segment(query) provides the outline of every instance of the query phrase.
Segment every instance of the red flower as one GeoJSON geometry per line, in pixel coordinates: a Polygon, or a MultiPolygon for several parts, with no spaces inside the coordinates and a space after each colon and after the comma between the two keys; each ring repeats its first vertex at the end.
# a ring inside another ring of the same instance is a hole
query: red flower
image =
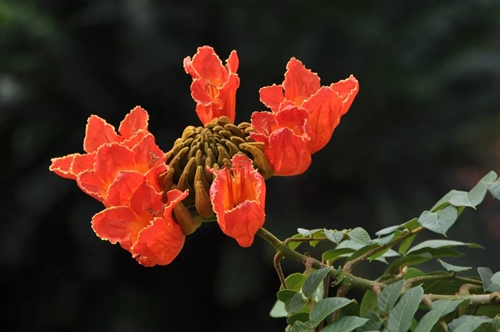
{"type": "Polygon", "coordinates": [[[212,47],[206,46],[197,48],[199,49],[192,59],[189,57],[184,58],[184,67],[187,73],[191,75],[193,79],[191,86],[191,92],[193,99],[197,102],[196,109],[197,114],[203,124],[209,123],[212,119],[227,116],[234,124],[235,116],[235,101],[236,91],[239,86],[239,78],[236,73],[239,62],[236,51],[232,51],[224,66],[212,47]]]}
{"type": "Polygon", "coordinates": [[[73,154],[65,157],[52,159],[50,169],[60,176],[76,180],[80,188],[86,193],[102,202],[107,208],[93,217],[92,226],[98,237],[113,243],[119,242],[124,249],[128,250],[139,263],[145,266],[164,265],[168,264],[177,256],[183,245],[185,236],[180,227],[172,218],[172,209],[188,195],[188,191],[171,190],[164,194],[159,182],[160,175],[169,169],[165,162],[165,155],[158,147],[152,134],[147,131],[148,113],[143,109],[137,106],[122,121],[117,134],[112,126],[98,116],[89,117],[84,144],[84,149],[88,154],[73,154]],[[166,203],[161,199],[166,197],[166,203]]]}
{"type": "Polygon", "coordinates": [[[257,141],[266,143],[266,155],[273,166],[275,175],[297,175],[306,170],[308,157],[298,158],[298,154],[309,152],[309,156],[318,151],[327,144],[340,120],[341,116],[347,112],[359,89],[358,81],[351,75],[348,79],[334,83],[329,86],[320,87],[320,79],[317,74],[310,71],[297,59],[293,58],[288,62],[283,84],[265,87],[260,90],[260,99],[273,112],[257,112],[252,115],[252,125],[256,132],[251,136],[257,141]],[[285,117],[294,121],[278,121],[277,117],[283,112],[292,112],[285,117]],[[289,163],[300,161],[302,158],[301,167],[282,167],[289,163]],[[271,122],[267,121],[262,120],[271,118],[271,122]],[[304,118],[304,111],[308,114],[304,118]],[[305,144],[308,149],[303,149],[305,144]]]}
{"type": "Polygon", "coordinates": [[[151,185],[159,191],[161,191],[155,177],[166,170],[165,156],[155,143],[153,135],[147,131],[148,113],[140,107],[136,107],[129,113],[121,123],[119,129],[120,135],[115,132],[114,127],[98,116],[93,115],[89,118],[84,139],[84,149],[88,154],[73,154],[59,158],[53,158],[50,170],[63,177],[77,180],[79,187],[86,193],[100,201],[105,202],[108,189],[112,184],[118,172],[122,170],[134,170],[147,175],[151,185]]]}
{"type": "Polygon", "coordinates": [[[162,201],[162,194],[149,185],[145,175],[133,171],[120,171],[115,182],[109,192],[108,201],[110,207],[96,214],[92,219],[92,227],[99,238],[107,240],[114,244],[118,242],[125,249],[131,252],[134,258],[141,264],[145,266],[164,265],[168,264],[178,255],[184,244],[185,236],[180,227],[172,218],[173,207],[188,195],[187,191],[172,190],[167,193],[168,200],[165,205],[162,201]]]}
{"type": "Polygon", "coordinates": [[[131,147],[137,143],[147,133],[148,119],[148,115],[145,110],[138,106],[130,111],[130,113],[126,115],[119,128],[120,135],[116,133],[114,127],[98,116],[92,115],[88,120],[84,142],[84,150],[88,154],[82,154],[76,153],[63,157],[51,159],[52,163],[49,169],[61,177],[72,179],[76,179],[79,174],[88,169],[92,169],[95,161],[96,152],[98,148],[107,143],[124,143],[124,145],[131,147]]]}
{"type": "Polygon", "coordinates": [[[251,160],[244,155],[238,154],[231,159],[232,163],[232,167],[219,170],[212,170],[215,177],[210,189],[210,196],[214,210],[220,227],[225,234],[236,239],[239,245],[244,247],[248,247],[252,244],[257,230],[263,226],[265,217],[265,199],[266,189],[263,177],[253,168],[251,160]]]}

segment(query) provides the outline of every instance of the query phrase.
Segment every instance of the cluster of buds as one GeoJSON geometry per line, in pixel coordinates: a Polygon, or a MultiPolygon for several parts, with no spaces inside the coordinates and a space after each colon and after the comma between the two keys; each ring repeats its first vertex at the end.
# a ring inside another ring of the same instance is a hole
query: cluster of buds
{"type": "Polygon", "coordinates": [[[265,180],[272,176],[289,176],[301,174],[309,167],[312,155],[327,144],[341,118],[348,110],[359,89],[358,81],[352,76],[345,80],[321,87],[319,77],[294,58],[289,61],[283,85],[273,85],[260,89],[260,99],[271,111],[253,112],[250,122],[235,124],[236,91],[239,85],[237,52],[233,51],[224,65],[211,47],[203,46],[192,58],[188,57],[184,60],[185,71],[192,76],[191,92],[196,104],[196,111],[203,125],[198,127],[188,126],[166,154],[156,145],[154,137],[148,130],[148,113],[140,107],[134,108],[120,124],[118,132],[104,120],[94,115],[89,118],[84,143],[85,154],[73,154],[52,160],[50,170],[63,177],[75,180],[83,191],[103,203],[105,209],[92,217],[92,228],[101,239],[120,244],[143,266],[168,265],[179,253],[184,244],[185,237],[193,232],[205,221],[216,220],[224,233],[233,238],[243,247],[250,246],[258,229],[263,226],[265,219],[265,180]]]}

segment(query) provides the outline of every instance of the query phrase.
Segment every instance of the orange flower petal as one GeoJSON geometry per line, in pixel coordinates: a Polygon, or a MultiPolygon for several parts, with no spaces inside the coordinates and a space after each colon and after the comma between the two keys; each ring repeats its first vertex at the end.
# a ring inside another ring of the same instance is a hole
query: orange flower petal
{"type": "Polygon", "coordinates": [[[199,78],[209,79],[213,85],[220,85],[226,81],[228,75],[227,70],[223,65],[220,59],[212,47],[208,46],[198,47],[196,54],[191,58],[187,56],[184,60],[184,67],[187,73],[191,75],[194,79],[199,78]]]}
{"type": "Polygon", "coordinates": [[[85,171],[93,169],[95,164],[96,152],[88,154],[80,155],[75,155],[71,167],[71,172],[77,176],[85,171]]]}
{"type": "Polygon", "coordinates": [[[116,133],[114,127],[106,122],[105,120],[95,115],[89,116],[88,122],[86,128],[86,134],[84,140],[84,150],[88,153],[94,152],[102,145],[108,143],[116,142],[120,142],[124,139],[116,133]]]}
{"type": "Polygon", "coordinates": [[[308,144],[309,138],[305,135],[298,135],[292,130],[288,128],[282,128],[270,134],[268,144],[265,145],[265,154],[270,163],[273,167],[274,175],[287,176],[297,175],[301,174],[307,170],[311,163],[311,155],[308,148],[308,144]]]}
{"type": "Polygon", "coordinates": [[[310,135],[311,139],[309,145],[310,153],[312,154],[323,148],[330,140],[334,130],[339,123],[342,114],[343,104],[341,99],[337,93],[329,87],[322,87],[309,100],[305,101],[302,107],[306,109],[310,113],[309,122],[311,129],[310,135]]]}
{"type": "Polygon", "coordinates": [[[107,206],[128,206],[131,198],[133,194],[141,184],[145,182],[145,176],[137,171],[129,170],[125,170],[117,173],[117,174],[112,184],[109,186],[107,194],[103,203],[107,206]]]}
{"type": "Polygon", "coordinates": [[[133,257],[141,264],[147,267],[150,267],[156,265],[166,265],[172,262],[177,256],[181,250],[184,244],[185,236],[179,225],[172,221],[173,220],[168,221],[162,218],[153,218],[152,224],[146,228],[142,230],[139,234],[138,240],[132,248],[133,257]]]}
{"type": "Polygon", "coordinates": [[[150,214],[157,215],[163,211],[162,192],[156,192],[156,190],[145,182],[142,182],[131,195],[129,203],[129,207],[138,215],[148,212],[150,213],[144,217],[149,218],[149,214],[150,214]]]}
{"type": "Polygon", "coordinates": [[[176,204],[182,201],[190,193],[187,191],[171,190],[167,192],[167,203],[164,207],[163,214],[159,217],[154,218],[151,225],[144,229],[139,233],[137,242],[132,248],[133,255],[139,263],[145,266],[164,265],[169,264],[178,254],[184,245],[185,236],[180,227],[172,218],[172,211],[176,204]]]}
{"type": "Polygon", "coordinates": [[[342,100],[344,104],[342,111],[342,116],[347,112],[351,105],[359,90],[359,83],[357,79],[352,75],[347,79],[343,80],[336,83],[331,83],[331,89],[337,92],[342,100]]]}
{"type": "MultiPolygon", "coordinates": [[[[107,240],[114,244],[119,242],[124,249],[129,250],[133,243],[131,228],[134,228],[134,222],[136,219],[134,212],[129,208],[125,206],[113,206],[102,211],[93,216],[92,221],[92,227],[98,237],[103,240],[107,240]]],[[[139,227],[135,226],[137,233],[140,229],[140,224],[139,227]]]]}
{"type": "Polygon", "coordinates": [[[159,179],[160,175],[166,172],[168,168],[168,166],[164,163],[161,164],[152,168],[148,171],[145,174],[146,183],[150,186],[154,188],[157,192],[162,192],[164,189],[160,183],[159,179]]]}
{"type": "Polygon", "coordinates": [[[74,154],[69,155],[62,157],[56,158],[52,158],[51,160],[51,164],[49,168],[49,170],[64,178],[72,179],[76,179],[76,174],[72,173],[71,166],[76,155],[77,156],[81,156],[80,154],[76,153],[74,154]]]}
{"type": "Polygon", "coordinates": [[[235,115],[235,99],[236,91],[239,86],[239,79],[236,73],[239,63],[236,51],[232,51],[229,57],[226,61],[226,66],[223,66],[221,61],[213,49],[209,46],[199,47],[197,52],[192,59],[189,57],[184,58],[184,67],[186,72],[192,76],[191,92],[192,98],[197,102],[196,111],[203,124],[207,124],[216,117],[227,116],[234,123],[235,115]]]}
{"type": "Polygon", "coordinates": [[[272,86],[263,87],[259,91],[260,96],[260,100],[265,106],[269,108],[274,112],[278,112],[280,104],[284,101],[284,95],[282,86],[273,84],[272,86]]]}
{"type": "Polygon", "coordinates": [[[248,247],[252,244],[256,232],[264,224],[265,216],[265,197],[266,191],[264,179],[253,167],[252,162],[249,158],[240,154],[238,154],[232,157],[232,167],[219,170],[212,170],[215,177],[210,189],[210,198],[221,230],[227,235],[236,239],[239,244],[244,247],[248,247]]]}
{"type": "Polygon", "coordinates": [[[229,73],[236,73],[239,66],[239,59],[235,50],[232,50],[227,60],[226,61],[226,67],[229,73]]]}
{"type": "Polygon", "coordinates": [[[264,209],[256,202],[252,201],[245,201],[236,208],[228,212],[224,215],[223,222],[218,222],[224,234],[234,238],[240,246],[245,247],[252,246],[256,232],[264,225],[265,217],[264,209]]]}
{"type": "Polygon", "coordinates": [[[149,116],[147,112],[141,106],[137,106],[131,110],[129,114],[126,115],[123,121],[122,121],[118,130],[124,139],[128,139],[141,130],[147,131],[148,127],[148,122],[149,116]]]}
{"type": "Polygon", "coordinates": [[[310,114],[304,109],[295,107],[291,107],[277,113],[261,112],[253,112],[251,119],[252,126],[257,132],[249,134],[255,141],[265,143],[265,148],[264,152],[273,169],[274,175],[288,176],[301,174],[310,166],[311,160],[311,156],[308,146],[310,138],[308,137],[311,131],[307,120],[310,114]]]}
{"type": "Polygon", "coordinates": [[[165,161],[165,153],[156,145],[154,136],[151,134],[147,134],[133,147],[132,151],[135,156],[135,169],[145,174],[149,169],[159,165],[165,161]]]}
{"type": "Polygon", "coordinates": [[[136,170],[135,157],[134,153],[126,147],[117,143],[112,143],[101,146],[98,150],[96,156],[95,169],[84,172],[78,176],[77,183],[82,190],[93,197],[101,201],[106,197],[108,188],[114,180],[117,173],[122,170],[136,170]]]}
{"type": "Polygon", "coordinates": [[[320,87],[320,79],[317,74],[312,72],[303,65],[299,60],[292,58],[288,63],[286,69],[285,78],[283,83],[283,87],[285,91],[285,98],[294,102],[297,106],[301,106],[303,102],[315,93],[320,87]]]}

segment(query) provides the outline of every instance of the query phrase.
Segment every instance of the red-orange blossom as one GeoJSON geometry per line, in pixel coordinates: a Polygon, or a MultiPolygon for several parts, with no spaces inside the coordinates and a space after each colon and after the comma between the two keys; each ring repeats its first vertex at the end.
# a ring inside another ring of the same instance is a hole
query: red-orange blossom
{"type": "MultiPolygon", "coordinates": [[[[92,115],[88,121],[84,143],[85,154],[76,153],[60,158],[53,158],[50,170],[63,177],[76,180],[79,187],[86,193],[104,204],[105,209],[92,217],[92,228],[101,239],[120,244],[125,249],[143,266],[168,265],[178,254],[184,245],[185,235],[173,214],[174,207],[188,196],[188,190],[177,190],[175,184],[168,187],[159,179],[169,171],[164,152],[156,145],[154,137],[148,130],[148,113],[140,107],[136,107],[124,118],[116,134],[114,127],[98,116],[92,115]]],[[[293,58],[288,63],[283,84],[265,87],[260,90],[260,99],[271,111],[254,112],[251,118],[251,139],[264,144],[264,153],[275,175],[296,175],[305,171],[311,163],[311,155],[327,144],[342,115],[347,112],[359,88],[357,80],[352,76],[345,80],[321,87],[319,77],[306,68],[300,61],[293,58]]],[[[220,227],[225,234],[234,238],[242,246],[247,247],[252,244],[257,230],[263,226],[265,218],[265,201],[266,189],[263,176],[255,169],[249,155],[240,152],[233,155],[230,161],[232,166],[208,170],[214,175],[210,187],[210,201],[220,227]]],[[[202,46],[195,55],[184,59],[184,69],[192,76],[191,93],[196,103],[196,111],[202,123],[206,125],[216,118],[227,117],[234,124],[236,105],[236,91],[239,86],[237,71],[239,61],[236,51],[232,51],[224,66],[211,46],[202,46]]]]}

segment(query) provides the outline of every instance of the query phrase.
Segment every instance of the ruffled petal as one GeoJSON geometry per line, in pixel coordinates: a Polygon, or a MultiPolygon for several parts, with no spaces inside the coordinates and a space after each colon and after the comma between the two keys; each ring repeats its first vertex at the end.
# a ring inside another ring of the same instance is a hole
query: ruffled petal
{"type": "Polygon", "coordinates": [[[352,75],[348,79],[342,80],[336,83],[331,83],[331,89],[337,92],[342,100],[344,105],[342,111],[342,115],[346,113],[350,107],[359,90],[359,83],[357,79],[352,75]]]}
{"type": "Polygon", "coordinates": [[[229,73],[236,73],[239,66],[239,59],[235,50],[232,50],[227,60],[226,61],[226,67],[229,73]]]}
{"type": "Polygon", "coordinates": [[[132,249],[132,253],[135,259],[141,264],[145,266],[164,265],[169,264],[178,254],[184,245],[185,236],[180,227],[172,218],[172,209],[183,200],[190,193],[187,191],[171,190],[167,192],[167,202],[161,215],[153,219],[151,225],[143,229],[139,234],[138,239],[132,249]]]}
{"type": "Polygon", "coordinates": [[[124,119],[120,124],[120,126],[118,130],[124,139],[128,139],[141,130],[147,131],[148,127],[148,122],[149,116],[147,112],[141,106],[137,106],[131,110],[129,114],[126,115],[124,119]]]}
{"type": "Polygon", "coordinates": [[[117,173],[117,174],[113,182],[108,189],[107,196],[105,197],[104,204],[107,206],[128,206],[131,198],[134,193],[141,184],[145,182],[145,176],[137,171],[128,170],[124,170],[117,173]]]}
{"type": "Polygon", "coordinates": [[[311,155],[308,148],[309,137],[305,134],[301,135],[297,135],[294,131],[288,128],[282,128],[273,132],[269,137],[268,142],[265,146],[265,154],[268,160],[273,167],[274,175],[281,176],[289,176],[302,174],[311,165],[311,155]]]}
{"type": "Polygon", "coordinates": [[[194,78],[200,78],[209,79],[213,85],[219,85],[226,81],[228,75],[227,70],[223,65],[220,59],[212,47],[208,46],[198,47],[196,54],[191,58],[187,56],[184,60],[184,67],[187,73],[191,75],[194,78]]]}
{"type": "Polygon", "coordinates": [[[251,245],[256,232],[264,224],[265,216],[265,199],[266,191],[264,179],[253,167],[252,162],[249,158],[241,154],[237,154],[231,159],[232,163],[232,167],[219,170],[212,170],[215,178],[210,188],[210,198],[221,230],[227,235],[236,239],[241,246],[246,247],[251,245]]]}
{"type": "Polygon", "coordinates": [[[103,119],[95,115],[91,115],[88,120],[86,128],[86,134],[84,140],[84,150],[88,153],[95,152],[101,145],[108,143],[116,142],[120,142],[124,139],[115,132],[115,128],[109,124],[103,119]]]}
{"type": "Polygon", "coordinates": [[[309,147],[311,155],[312,154],[323,148],[330,140],[334,130],[339,123],[342,115],[343,105],[342,101],[338,94],[329,87],[323,87],[301,106],[309,111],[309,124],[311,128],[309,147]]]}
{"type": "Polygon", "coordinates": [[[132,248],[133,257],[141,264],[147,267],[150,267],[156,265],[166,265],[172,262],[177,256],[184,245],[185,237],[179,225],[172,221],[173,220],[168,221],[162,218],[154,218],[151,225],[141,231],[139,234],[138,240],[132,248]]]}
{"type": "Polygon", "coordinates": [[[265,211],[260,205],[260,204],[254,201],[245,201],[234,209],[226,212],[223,218],[219,219],[219,224],[223,233],[235,239],[241,247],[246,247],[252,246],[256,232],[264,225],[265,217],[265,211]]]}
{"type": "Polygon", "coordinates": [[[201,121],[204,125],[216,118],[223,116],[228,117],[232,123],[235,118],[235,99],[236,91],[239,86],[239,79],[236,73],[239,62],[236,51],[232,51],[229,57],[226,61],[226,66],[223,66],[221,60],[210,46],[199,47],[197,52],[192,59],[189,57],[184,58],[184,67],[187,73],[191,75],[193,79],[191,86],[191,93],[192,97],[196,102],[196,112],[201,121]]]}
{"type": "Polygon", "coordinates": [[[272,86],[268,86],[264,87],[259,90],[260,100],[265,106],[269,108],[274,112],[278,112],[280,104],[282,103],[285,97],[284,96],[283,89],[281,85],[277,85],[273,84],[272,86]]]}
{"type": "Polygon", "coordinates": [[[138,233],[142,227],[133,221],[137,220],[134,212],[129,208],[125,206],[110,207],[96,214],[92,219],[92,227],[97,236],[103,240],[107,240],[114,244],[119,242],[124,249],[129,250],[135,240],[133,236],[134,233],[138,233]]]}
{"type": "Polygon", "coordinates": [[[80,154],[76,153],[75,154],[71,154],[63,157],[53,158],[51,160],[51,165],[49,166],[49,170],[60,176],[64,178],[72,179],[76,179],[76,175],[72,172],[71,167],[72,164],[75,157],[76,156],[81,156],[80,154]]]}
{"type": "Polygon", "coordinates": [[[133,148],[132,151],[135,157],[135,170],[145,173],[150,169],[159,165],[165,161],[165,155],[163,151],[156,145],[154,136],[152,134],[148,134],[143,137],[141,141],[136,144],[133,148]]]}
{"type": "Polygon", "coordinates": [[[285,98],[294,102],[297,106],[301,106],[303,102],[315,93],[320,87],[320,79],[317,74],[312,72],[303,65],[299,60],[292,58],[288,63],[286,69],[285,78],[283,83],[283,87],[285,91],[285,98]]]}
{"type": "Polygon", "coordinates": [[[97,152],[95,166],[94,170],[84,172],[78,176],[77,183],[82,190],[93,197],[101,201],[106,197],[108,188],[114,180],[117,173],[122,170],[136,170],[135,157],[134,153],[126,147],[117,143],[102,145],[97,152]]]}

